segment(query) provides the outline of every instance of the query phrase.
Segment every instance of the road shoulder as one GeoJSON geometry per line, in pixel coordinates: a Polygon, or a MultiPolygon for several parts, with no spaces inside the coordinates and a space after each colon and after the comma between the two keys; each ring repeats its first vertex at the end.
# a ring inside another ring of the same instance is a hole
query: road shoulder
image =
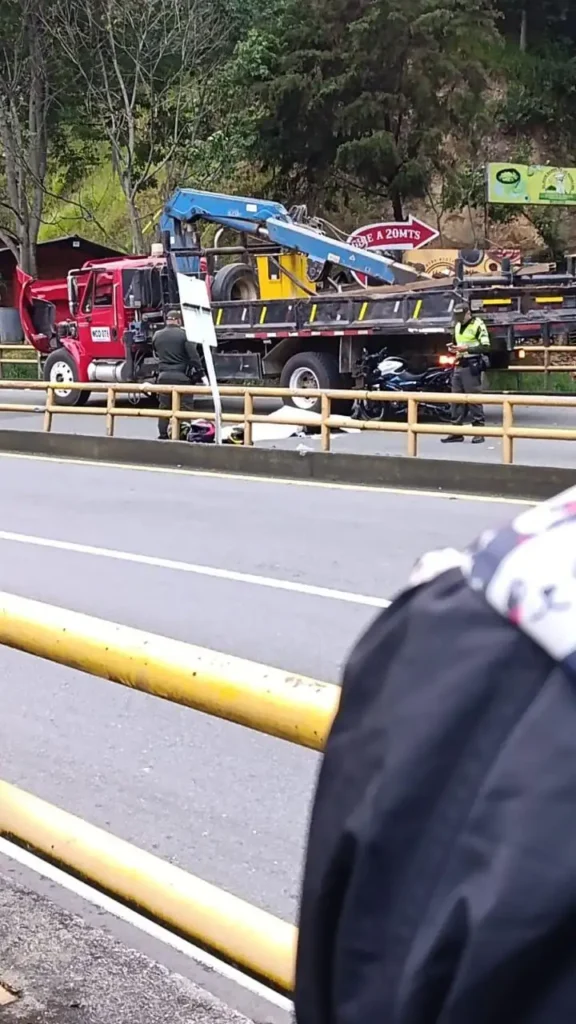
{"type": "Polygon", "coordinates": [[[0,985],[18,996],[14,1001],[2,1007],[2,1021],[24,1024],[192,1024],[247,1024],[247,1019],[180,975],[175,974],[138,952],[123,945],[110,935],[57,906],[46,898],[0,875],[0,985]]]}

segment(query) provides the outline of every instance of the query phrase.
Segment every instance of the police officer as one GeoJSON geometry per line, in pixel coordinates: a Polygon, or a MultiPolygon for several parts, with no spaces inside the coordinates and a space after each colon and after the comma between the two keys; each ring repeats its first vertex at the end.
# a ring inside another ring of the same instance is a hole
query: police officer
{"type": "MultiPolygon", "coordinates": [[[[482,373],[487,363],[486,357],[490,347],[490,338],[485,324],[481,318],[473,315],[468,304],[463,304],[455,308],[454,343],[449,346],[449,350],[457,356],[452,378],[452,392],[462,394],[475,394],[481,392],[482,373]]],[[[485,422],[483,406],[476,403],[470,407],[465,404],[454,403],[452,407],[452,421],[454,425],[462,426],[470,409],[472,426],[484,426],[485,422]]],[[[441,439],[443,443],[463,442],[463,435],[454,434],[441,439]]],[[[485,437],[479,435],[472,437],[472,443],[484,443],[485,437]]]]}
{"type": "MultiPolygon", "coordinates": [[[[166,327],[155,332],[152,340],[154,351],[158,358],[158,384],[187,385],[204,375],[196,344],[189,341],[181,324],[180,313],[172,311],[167,316],[166,327]]],[[[168,439],[168,418],[158,418],[159,439],[168,439]]],[[[193,411],[193,395],[182,394],[181,407],[184,411],[193,411]]],[[[164,410],[171,408],[171,394],[167,392],[159,395],[159,407],[164,410]]]]}

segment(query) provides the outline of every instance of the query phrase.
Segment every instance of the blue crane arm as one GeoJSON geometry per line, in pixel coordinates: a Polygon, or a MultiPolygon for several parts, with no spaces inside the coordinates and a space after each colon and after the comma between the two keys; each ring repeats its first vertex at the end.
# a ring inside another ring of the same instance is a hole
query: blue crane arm
{"type": "MultiPolygon", "coordinates": [[[[193,249],[193,243],[186,226],[204,220],[270,241],[285,249],[299,252],[320,263],[329,262],[386,282],[394,282],[393,261],[376,253],[361,249],[321,234],[313,229],[294,222],[283,205],[269,201],[204,192],[188,189],[178,189],[167,202],[163,212],[160,225],[163,233],[170,236],[170,247],[178,251],[180,260],[187,248],[193,249]]],[[[192,273],[196,272],[195,261],[189,260],[186,269],[182,264],[181,269],[192,273]]]]}

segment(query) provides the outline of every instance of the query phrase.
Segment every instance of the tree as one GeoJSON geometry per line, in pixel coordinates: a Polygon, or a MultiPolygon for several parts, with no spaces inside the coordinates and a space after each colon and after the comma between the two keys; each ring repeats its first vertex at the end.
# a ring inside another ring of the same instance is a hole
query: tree
{"type": "Polygon", "coordinates": [[[109,147],[113,167],[119,178],[126,201],[134,252],[144,251],[144,234],[140,200],[145,191],[154,186],[180,147],[194,145],[195,130],[201,121],[226,30],[220,19],[218,5],[210,0],[55,0],[54,9],[45,24],[46,30],[61,47],[69,64],[78,72],[83,86],[86,115],[94,127],[100,130],[109,147]]]}
{"type": "Polygon", "coordinates": [[[57,90],[57,69],[52,46],[41,31],[44,0],[0,0],[0,21],[2,28],[0,39],[0,239],[11,251],[25,272],[36,275],[36,246],[42,215],[48,153],[48,129],[57,90]]]}
{"type": "Polygon", "coordinates": [[[503,29],[506,36],[515,41],[522,53],[528,50],[541,50],[548,44],[576,40],[576,21],[574,17],[572,0],[499,0],[498,6],[503,18],[503,29]]]}
{"type": "Polygon", "coordinates": [[[262,89],[267,101],[267,113],[261,124],[260,150],[267,165],[278,169],[286,188],[307,196],[319,191],[325,196],[356,191],[390,201],[395,218],[404,218],[406,199],[424,196],[433,173],[434,163],[447,139],[471,118],[482,97],[485,80],[483,65],[484,47],[495,40],[494,13],[490,0],[292,0],[282,22],[271,72],[262,89]]]}

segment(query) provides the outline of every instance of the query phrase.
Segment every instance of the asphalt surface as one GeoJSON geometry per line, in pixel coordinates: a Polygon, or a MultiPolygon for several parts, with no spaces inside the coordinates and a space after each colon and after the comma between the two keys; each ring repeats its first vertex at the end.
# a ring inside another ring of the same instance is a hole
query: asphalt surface
{"type": "MultiPolygon", "coordinates": [[[[419,457],[465,460],[497,463],[502,462],[501,441],[495,438],[489,439],[482,445],[471,445],[469,440],[462,444],[442,445],[438,436],[419,436],[419,457]]],[[[363,432],[353,433],[333,433],[332,445],[333,451],[383,455],[406,455],[407,440],[403,433],[363,432]]],[[[576,463],[576,449],[571,441],[517,440],[514,447],[514,461],[529,465],[571,467],[576,463]]],[[[44,393],[0,389],[0,403],[29,405],[30,412],[0,412],[0,429],[27,430],[42,430],[44,393]]],[[[99,396],[92,396],[89,404],[80,415],[64,411],[53,416],[52,431],[105,435],[104,402],[99,396]]],[[[576,409],[524,407],[515,411],[515,421],[518,426],[570,429],[576,428],[576,409]]],[[[118,437],[156,438],[157,434],[157,421],[148,408],[143,407],[143,416],[116,419],[115,432],[118,437]]],[[[267,446],[293,448],[303,443],[313,449],[320,448],[320,437],[306,437],[303,442],[302,438],[277,439],[257,442],[267,446]]],[[[266,416],[278,408],[278,404],[271,400],[262,399],[255,402],[255,411],[266,416]]],[[[487,425],[501,426],[501,413],[498,408],[486,406],[487,425]]],[[[224,404],[225,412],[242,413],[242,403],[229,398],[224,404]]],[[[210,405],[206,402],[198,402],[198,416],[210,405]]]]}
{"type": "MultiPolygon", "coordinates": [[[[122,561],[107,556],[51,549],[2,537],[7,532],[192,563],[369,596],[391,597],[403,584],[417,555],[436,546],[465,544],[486,527],[507,520],[516,510],[514,503],[232,479],[180,473],[70,464],[4,455],[0,459],[0,589],[66,607],[337,683],[350,648],[377,612],[342,599],[287,592],[244,581],[208,578],[192,572],[122,561]]],[[[295,918],[308,813],[319,759],[314,753],[16,652],[0,649],[0,739],[3,777],[287,919],[295,918]]]]}
{"type": "Polygon", "coordinates": [[[16,999],[0,1008],[3,1024],[169,1024],[249,1024],[246,1019],[182,977],[173,974],[136,951],[127,948],[100,929],[91,928],[81,919],[61,909],[42,896],[16,884],[4,875],[0,875],[0,986],[16,999]]]}

